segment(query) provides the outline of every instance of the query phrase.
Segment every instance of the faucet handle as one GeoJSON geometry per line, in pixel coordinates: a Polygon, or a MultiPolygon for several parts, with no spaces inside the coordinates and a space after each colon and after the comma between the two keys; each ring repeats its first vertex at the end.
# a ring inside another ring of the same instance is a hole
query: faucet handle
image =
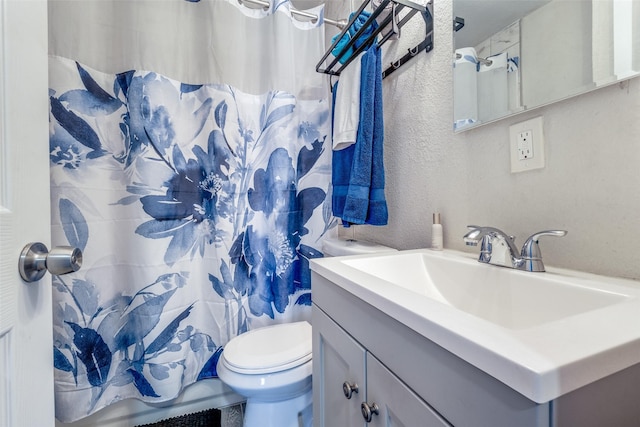
{"type": "Polygon", "coordinates": [[[544,230],[546,231],[541,231],[536,233],[529,237],[535,240],[541,236],[546,235],[561,237],[565,236],[568,232],[569,231],[563,230],[544,230]]]}
{"type": "Polygon", "coordinates": [[[526,270],[540,272],[544,272],[545,270],[542,260],[542,256],[538,242],[539,238],[543,236],[551,236],[562,237],[567,234],[567,230],[546,230],[535,233],[528,238],[523,245],[521,252],[521,257],[526,261],[526,270]]]}

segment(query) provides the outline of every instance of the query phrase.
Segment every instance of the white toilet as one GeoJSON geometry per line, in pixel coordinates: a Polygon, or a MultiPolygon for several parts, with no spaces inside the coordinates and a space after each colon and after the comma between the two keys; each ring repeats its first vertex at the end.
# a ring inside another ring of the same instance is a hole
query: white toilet
{"type": "Polygon", "coordinates": [[[299,416],[304,427],[312,427],[312,395],[311,391],[312,359],[312,338],[311,325],[305,321],[300,322],[281,324],[256,329],[240,335],[230,340],[226,345],[217,365],[217,372],[220,379],[237,393],[247,398],[244,420],[244,427],[299,427],[299,416]]]}
{"type": "Polygon", "coordinates": [[[381,252],[398,251],[395,249],[382,245],[362,240],[342,239],[335,237],[331,237],[324,240],[322,246],[323,252],[325,256],[339,256],[356,255],[377,253],[381,252]]]}
{"type": "MultiPolygon", "coordinates": [[[[274,325],[256,329],[240,335],[232,339],[226,344],[217,365],[217,372],[220,379],[233,390],[247,399],[243,427],[312,427],[312,328],[307,321],[274,325]]],[[[328,238],[323,242],[323,253],[327,256],[351,255],[395,250],[384,246],[362,241],[342,240],[328,238]]]]}

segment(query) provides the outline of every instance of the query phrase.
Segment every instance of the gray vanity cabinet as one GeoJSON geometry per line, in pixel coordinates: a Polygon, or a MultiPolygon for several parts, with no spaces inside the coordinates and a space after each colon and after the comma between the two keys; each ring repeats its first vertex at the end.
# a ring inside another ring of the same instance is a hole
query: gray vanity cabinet
{"type": "Polygon", "coordinates": [[[494,378],[486,374],[315,272],[312,272],[313,288],[313,361],[314,427],[396,426],[419,427],[513,427],[550,427],[550,404],[537,405],[494,378]],[[365,422],[360,409],[362,402],[379,405],[379,414],[369,423],[365,422]],[[359,385],[359,393],[346,400],[343,392],[343,383],[353,381],[359,385]]]}
{"type": "Polygon", "coordinates": [[[323,276],[312,270],[313,302],[313,363],[314,427],[395,426],[422,427],[640,427],[640,362],[543,404],[536,403],[500,381],[422,335],[323,276]],[[360,412],[363,401],[370,405],[377,404],[379,414],[366,424],[360,412]],[[347,400],[343,393],[344,383],[358,385],[359,392],[347,400]]]}
{"type": "Polygon", "coordinates": [[[378,360],[344,331],[321,310],[315,305],[313,309],[314,381],[314,427],[355,426],[370,426],[374,427],[393,426],[451,427],[378,360]],[[369,420],[364,419],[368,414],[369,420]]]}

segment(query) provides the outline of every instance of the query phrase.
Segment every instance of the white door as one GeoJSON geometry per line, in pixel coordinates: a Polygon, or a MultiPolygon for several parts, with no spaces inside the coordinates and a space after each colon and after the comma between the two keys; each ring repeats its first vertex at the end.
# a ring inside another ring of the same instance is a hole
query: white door
{"type": "Polygon", "coordinates": [[[27,284],[21,280],[18,271],[18,258],[23,247],[26,243],[39,241],[50,247],[49,167],[48,158],[47,14],[46,0],[0,0],[0,426],[31,427],[45,427],[54,425],[51,277],[48,273],[38,282],[27,284]]]}

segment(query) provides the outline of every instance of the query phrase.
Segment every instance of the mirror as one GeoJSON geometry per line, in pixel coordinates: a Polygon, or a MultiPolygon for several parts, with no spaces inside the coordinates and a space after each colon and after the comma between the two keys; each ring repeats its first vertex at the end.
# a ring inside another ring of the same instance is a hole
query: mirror
{"type": "Polygon", "coordinates": [[[593,90],[640,74],[640,0],[453,0],[453,17],[464,18],[464,25],[454,32],[454,131],[459,132],[593,90]]]}

